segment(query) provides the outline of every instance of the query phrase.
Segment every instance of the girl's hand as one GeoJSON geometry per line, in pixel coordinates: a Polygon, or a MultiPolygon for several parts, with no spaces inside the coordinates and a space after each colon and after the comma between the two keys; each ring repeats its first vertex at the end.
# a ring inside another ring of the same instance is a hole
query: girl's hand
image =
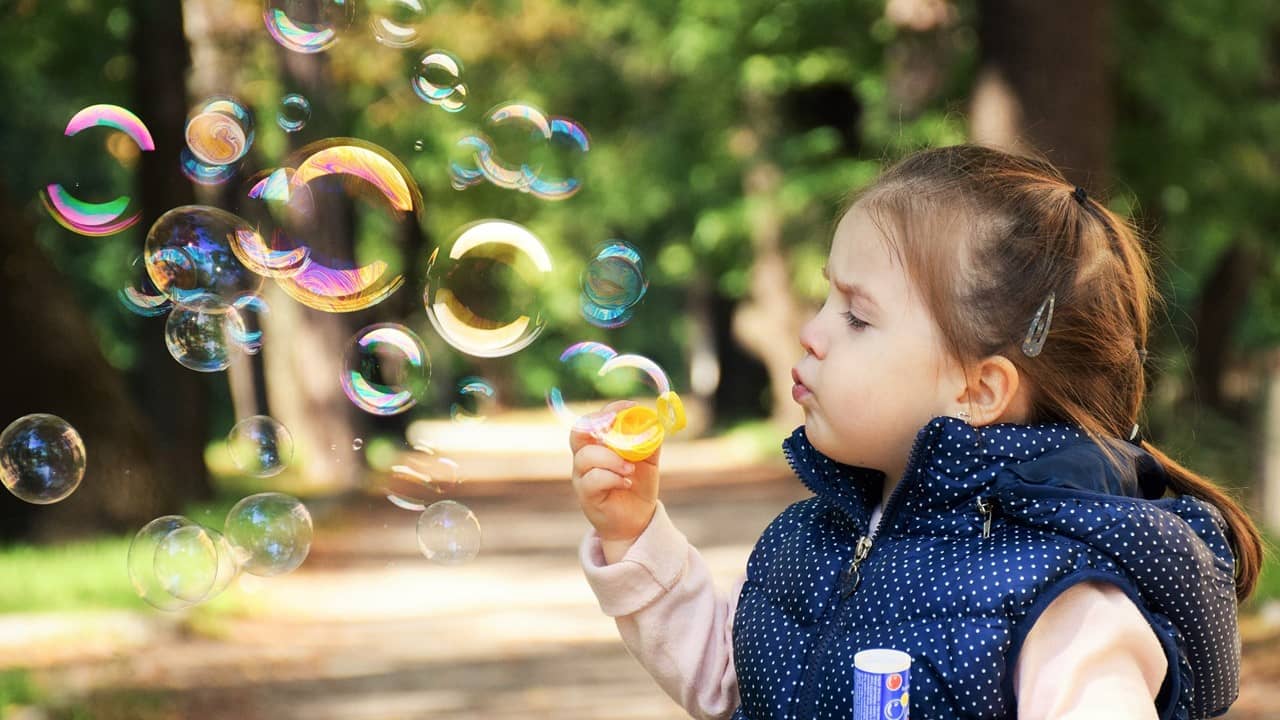
{"type": "MultiPolygon", "coordinates": [[[[574,429],[570,435],[570,446],[573,453],[573,485],[581,507],[588,520],[595,528],[602,541],[613,543],[634,541],[647,527],[656,510],[659,481],[658,461],[660,449],[648,458],[634,463],[628,462],[588,433],[574,429]]],[[[629,400],[612,403],[595,416],[616,411],[635,404],[629,400]]]]}

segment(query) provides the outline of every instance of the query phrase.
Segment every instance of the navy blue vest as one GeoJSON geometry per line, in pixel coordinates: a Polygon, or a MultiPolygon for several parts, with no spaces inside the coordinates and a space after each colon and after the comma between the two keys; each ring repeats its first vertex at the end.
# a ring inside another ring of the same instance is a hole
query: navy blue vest
{"type": "Polygon", "coordinates": [[[1075,426],[1064,424],[971,426],[951,417],[937,417],[918,432],[903,478],[886,502],[877,532],[869,534],[870,513],[883,490],[884,473],[835,463],[812,447],[800,427],[783,445],[792,468],[815,496],[792,505],[770,524],[752,552],[733,627],[734,659],[742,703],[733,718],[776,719],[852,718],[854,653],[883,646],[911,654],[911,718],[1015,718],[1012,674],[1022,642],[1040,614],[1062,591],[1084,580],[1104,581],[1122,589],[1143,612],[1165,649],[1169,670],[1156,702],[1160,718],[1186,720],[1222,714],[1237,696],[1240,651],[1233,577],[1234,565],[1221,515],[1206,503],[1187,496],[1162,499],[1167,476],[1157,461],[1139,447],[1119,440],[1109,443],[1125,462],[1119,470],[1107,463],[1100,447],[1075,426]]]}

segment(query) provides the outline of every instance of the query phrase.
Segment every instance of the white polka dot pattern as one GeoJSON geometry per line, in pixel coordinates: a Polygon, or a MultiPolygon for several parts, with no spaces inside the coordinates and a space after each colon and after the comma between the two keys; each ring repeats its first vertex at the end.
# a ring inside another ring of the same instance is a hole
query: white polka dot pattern
{"type": "Polygon", "coordinates": [[[1106,580],[1125,590],[1147,616],[1168,654],[1171,669],[1157,702],[1162,720],[1220,715],[1234,700],[1238,685],[1239,644],[1231,557],[1218,511],[1191,497],[1147,501],[1163,487],[1164,472],[1148,453],[1125,443],[1134,471],[1118,473],[1101,461],[1101,450],[1075,427],[1064,424],[971,426],[954,418],[938,417],[921,430],[914,443],[906,474],[887,503],[870,551],[853,571],[854,550],[883,487],[883,473],[837,464],[814,449],[799,428],[783,445],[790,464],[815,496],[791,506],[770,525],[752,552],[734,623],[734,661],[742,704],[734,718],[852,718],[853,655],[864,648],[892,647],[912,654],[912,718],[1005,718],[1017,715],[1011,675],[1022,641],[1040,613],[1059,592],[1083,580],[1106,580]]]}

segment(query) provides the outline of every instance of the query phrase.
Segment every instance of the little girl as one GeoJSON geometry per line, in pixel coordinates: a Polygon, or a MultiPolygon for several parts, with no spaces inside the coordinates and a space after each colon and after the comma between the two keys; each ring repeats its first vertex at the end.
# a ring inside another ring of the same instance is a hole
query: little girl
{"type": "Polygon", "coordinates": [[[852,718],[854,653],[867,648],[894,648],[912,655],[910,702],[912,718],[1202,718],[1223,714],[1238,694],[1237,602],[1253,590],[1261,559],[1260,538],[1246,514],[1221,491],[1138,437],[1153,281],[1145,252],[1132,228],[1047,163],[969,144],[920,152],[901,161],[858,197],[836,227],[825,271],[831,286],[826,302],[799,334],[803,355],[793,370],[793,395],[806,420],[783,444],[791,468],[814,496],[789,507],[764,531],[732,593],[717,594],[704,561],[672,523],[658,498],[658,457],[631,464],[583,433],[572,434],[574,486],[592,529],[581,546],[581,562],[603,611],[615,618],[625,644],[671,696],[696,718],[852,718]]]}

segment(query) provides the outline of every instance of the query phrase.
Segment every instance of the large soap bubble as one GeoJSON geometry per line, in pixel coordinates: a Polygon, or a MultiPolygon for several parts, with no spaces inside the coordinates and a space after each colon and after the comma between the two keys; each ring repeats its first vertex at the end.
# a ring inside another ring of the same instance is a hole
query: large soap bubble
{"type": "Polygon", "coordinates": [[[196,297],[211,296],[228,307],[243,295],[257,294],[263,283],[263,278],[242,264],[233,250],[233,243],[252,243],[256,232],[243,218],[214,207],[191,205],[177,207],[161,215],[151,227],[146,237],[143,256],[149,276],[156,289],[177,303],[192,302],[196,297]]]}
{"type": "Polygon", "coordinates": [[[311,515],[303,504],[295,498],[281,493],[268,492],[249,496],[238,502],[229,512],[223,528],[228,540],[235,549],[239,563],[244,571],[258,576],[273,576],[288,573],[300,566],[309,553],[313,532],[311,515]]]}
{"type": "MultiPolygon", "coordinates": [[[[127,196],[122,195],[105,202],[91,202],[78,197],[60,183],[51,183],[42,188],[40,197],[51,217],[66,229],[87,236],[104,236],[117,233],[137,223],[142,215],[136,203],[127,196]]],[[[100,104],[83,108],[71,118],[63,132],[66,137],[75,136],[89,128],[97,127],[108,128],[119,132],[136,146],[137,150],[154,151],[154,141],[149,131],[139,118],[127,109],[114,105],[100,104]]]]}
{"type": "Polygon", "coordinates": [[[77,431],[62,418],[49,414],[39,413],[27,415],[10,423],[0,435],[0,480],[15,497],[34,504],[50,504],[66,498],[78,488],[85,472],[86,454],[84,445],[77,431]]]}
{"type": "Polygon", "coordinates": [[[165,333],[165,343],[172,357],[183,366],[199,372],[219,372],[230,366],[233,351],[244,348],[239,341],[248,335],[241,316],[235,308],[210,295],[201,295],[174,306],[166,320],[165,333]]]}
{"type": "Polygon", "coordinates": [[[333,46],[338,40],[341,33],[350,27],[353,21],[355,3],[351,0],[265,0],[263,16],[267,31],[276,42],[291,51],[307,54],[322,52],[333,46]]]}
{"type": "Polygon", "coordinates": [[[481,545],[481,529],[477,517],[466,505],[452,500],[444,500],[435,503],[426,509],[420,517],[417,526],[418,545],[424,556],[433,562],[445,565],[459,565],[470,561],[478,555],[481,545]]]}
{"type": "Polygon", "coordinates": [[[181,599],[170,593],[156,573],[156,554],[161,544],[170,533],[183,527],[199,527],[196,523],[183,516],[167,515],[155,519],[146,524],[135,536],[130,545],[127,557],[127,564],[130,581],[139,597],[150,605],[161,610],[177,610],[190,605],[192,601],[181,599]]]}
{"type": "Polygon", "coordinates": [[[344,366],[341,376],[341,384],[346,395],[356,406],[372,414],[391,415],[403,412],[414,406],[425,392],[431,376],[430,357],[422,341],[406,327],[388,322],[367,327],[358,332],[348,344],[344,357],[344,366]]]}
{"type": "Polygon", "coordinates": [[[271,477],[283,471],[291,461],[294,453],[294,442],[291,434],[285,426],[277,420],[265,415],[255,415],[239,421],[228,434],[227,443],[228,450],[237,468],[256,477],[271,477]]]}
{"type": "Polygon", "coordinates": [[[542,294],[546,281],[553,269],[551,256],[539,238],[523,226],[503,220],[486,220],[469,225],[461,232],[442,258],[438,249],[430,256],[424,300],[429,319],[441,337],[458,350],[477,357],[498,357],[512,354],[526,347],[540,335],[545,325],[542,294]]]}

